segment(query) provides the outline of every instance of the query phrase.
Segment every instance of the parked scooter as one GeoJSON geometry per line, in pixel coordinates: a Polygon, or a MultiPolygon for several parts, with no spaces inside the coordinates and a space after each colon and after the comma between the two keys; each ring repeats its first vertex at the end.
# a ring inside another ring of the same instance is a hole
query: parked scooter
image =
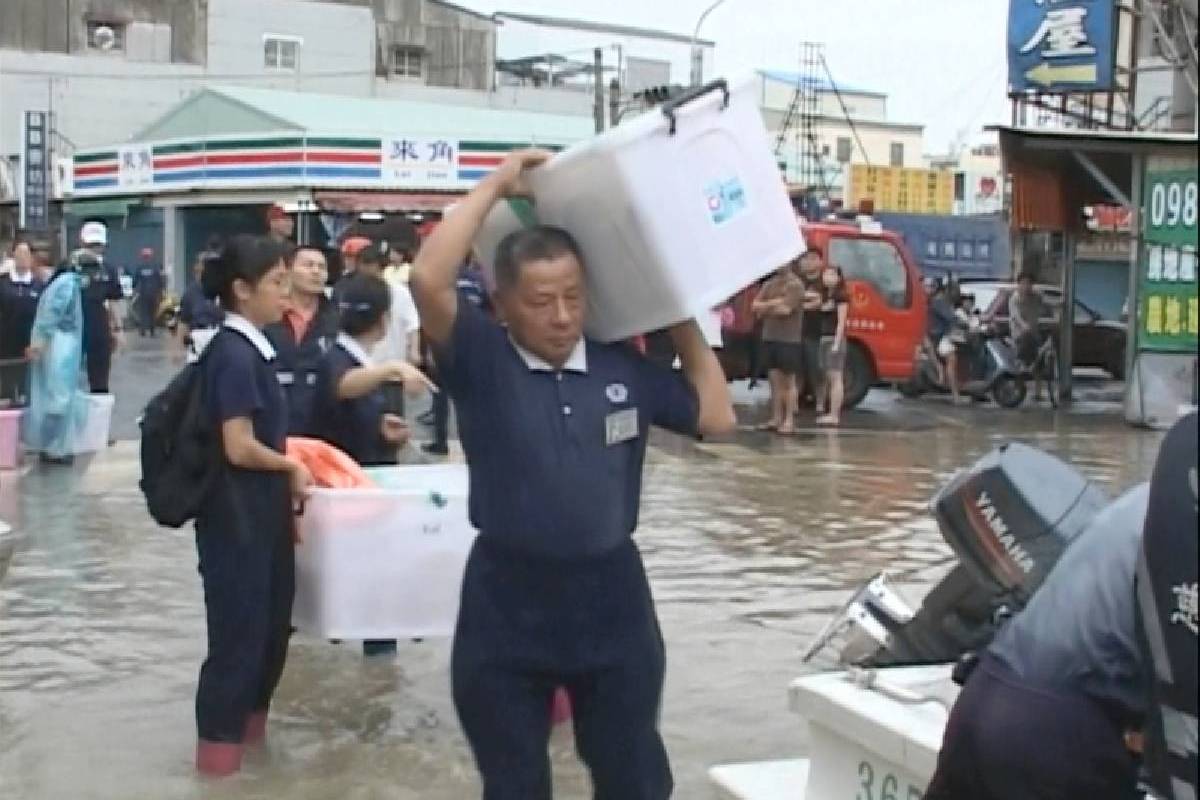
{"type": "MultiPolygon", "coordinates": [[[[1015,349],[1009,341],[986,325],[969,334],[972,346],[966,356],[959,356],[960,393],[980,401],[989,397],[1002,408],[1016,408],[1024,402],[1028,389],[1024,374],[1017,360],[1015,349]]],[[[928,340],[922,348],[912,379],[896,386],[901,394],[909,398],[916,398],[928,393],[951,394],[945,364],[928,340]]]]}

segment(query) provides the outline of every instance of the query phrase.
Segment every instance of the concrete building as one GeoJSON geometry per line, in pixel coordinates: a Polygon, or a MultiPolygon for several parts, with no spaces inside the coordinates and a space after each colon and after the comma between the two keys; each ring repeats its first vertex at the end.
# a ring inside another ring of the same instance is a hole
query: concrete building
{"type": "Polygon", "coordinates": [[[836,94],[833,86],[823,80],[813,82],[794,72],[766,70],[759,72],[761,107],[773,144],[778,144],[777,157],[783,164],[789,182],[795,182],[805,142],[799,119],[794,118],[782,141],[778,140],[794,95],[802,80],[809,80],[818,95],[819,117],[815,120],[814,133],[821,155],[828,186],[835,197],[840,197],[848,165],[865,164],[911,168],[924,168],[923,125],[902,123],[888,119],[886,94],[838,84],[836,94]]]}
{"type": "Polygon", "coordinates": [[[1144,11],[1139,29],[1138,58],[1135,94],[1135,112],[1141,128],[1153,130],[1174,131],[1197,131],[1197,64],[1195,55],[1197,23],[1197,0],[1141,0],[1144,11]]]}

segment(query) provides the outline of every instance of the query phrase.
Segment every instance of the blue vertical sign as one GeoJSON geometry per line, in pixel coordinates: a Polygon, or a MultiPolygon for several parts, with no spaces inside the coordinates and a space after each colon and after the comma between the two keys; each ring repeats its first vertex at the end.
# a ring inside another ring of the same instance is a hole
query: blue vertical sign
{"type": "Polygon", "coordinates": [[[50,173],[49,114],[43,111],[26,111],[23,118],[22,176],[20,198],[20,226],[35,231],[46,231],[49,227],[49,177],[50,173]]]}
{"type": "Polygon", "coordinates": [[[1116,32],[1116,0],[1010,0],[1008,38],[1009,85],[1012,92],[1037,91],[1052,93],[1087,91],[1108,91],[1113,88],[1116,32]]]}

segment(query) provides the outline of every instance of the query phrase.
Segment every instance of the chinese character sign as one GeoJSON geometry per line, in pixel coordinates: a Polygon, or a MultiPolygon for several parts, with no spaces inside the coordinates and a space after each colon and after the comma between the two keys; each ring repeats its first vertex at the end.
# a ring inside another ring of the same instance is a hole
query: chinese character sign
{"type": "Polygon", "coordinates": [[[118,183],[121,188],[128,189],[136,189],[149,187],[153,184],[154,172],[153,152],[151,147],[147,145],[132,145],[119,148],[118,153],[118,183]]]}
{"type": "Polygon", "coordinates": [[[1116,32],[1116,0],[1010,0],[1008,34],[1009,85],[1012,92],[1036,90],[1048,93],[1074,91],[1107,91],[1113,88],[1116,32]]]}
{"type": "Polygon", "coordinates": [[[1163,352],[1196,352],[1200,312],[1197,295],[1197,171],[1147,172],[1144,190],[1143,225],[1144,255],[1141,265],[1138,349],[1163,352]]]}
{"type": "Polygon", "coordinates": [[[440,188],[454,184],[458,141],[423,137],[397,137],[383,138],[383,175],[385,182],[398,183],[419,188],[440,188]]]}
{"type": "Polygon", "coordinates": [[[49,230],[49,220],[50,154],[49,135],[49,113],[42,111],[26,111],[23,120],[23,152],[20,201],[20,215],[21,227],[38,231],[49,230]]]}

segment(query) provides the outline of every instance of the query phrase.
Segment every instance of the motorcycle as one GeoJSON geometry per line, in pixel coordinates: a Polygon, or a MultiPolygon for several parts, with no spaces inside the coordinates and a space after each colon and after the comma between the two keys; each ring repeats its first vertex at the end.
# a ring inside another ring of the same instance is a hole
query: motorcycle
{"type": "MultiPolygon", "coordinates": [[[[999,406],[1010,409],[1019,407],[1025,400],[1028,390],[1025,373],[1019,364],[1013,344],[986,325],[968,334],[969,348],[967,354],[959,356],[960,392],[980,402],[990,397],[999,406]]],[[[944,361],[937,353],[934,344],[927,339],[920,351],[912,379],[897,385],[897,389],[903,396],[914,399],[928,393],[950,394],[944,361]]]]}

